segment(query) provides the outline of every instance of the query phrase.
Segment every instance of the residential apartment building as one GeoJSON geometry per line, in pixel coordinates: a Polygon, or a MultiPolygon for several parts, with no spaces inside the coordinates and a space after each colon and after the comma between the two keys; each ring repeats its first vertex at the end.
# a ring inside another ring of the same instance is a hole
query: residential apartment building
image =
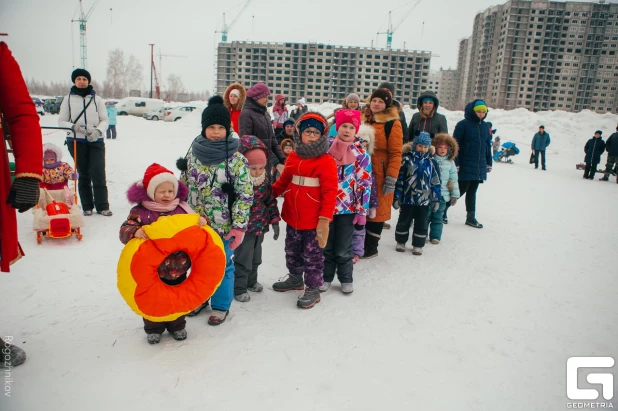
{"type": "Polygon", "coordinates": [[[427,89],[432,91],[436,93],[437,96],[439,94],[441,77],[441,73],[439,72],[431,72],[430,75],[427,89]]]}
{"type": "Polygon", "coordinates": [[[546,110],[578,111],[588,109],[599,112],[618,112],[618,3],[607,3],[602,0],[596,3],[570,1],[566,2],[543,0],[513,0],[502,5],[491,7],[476,16],[472,36],[460,42],[458,61],[459,80],[457,108],[462,110],[464,103],[477,98],[484,98],[490,107],[509,109],[523,107],[533,111],[546,110]]]}
{"type": "Polygon", "coordinates": [[[441,106],[449,110],[455,110],[457,102],[459,79],[459,73],[457,70],[449,69],[446,70],[441,68],[438,74],[439,87],[435,90],[439,99],[441,106]]]}
{"type": "Polygon", "coordinates": [[[427,51],[419,51],[337,46],[313,43],[272,43],[235,41],[227,43],[219,43],[217,54],[217,93],[222,94],[227,86],[234,82],[239,82],[248,87],[257,82],[265,82],[273,93],[280,93],[286,95],[292,103],[303,96],[308,103],[341,102],[350,93],[356,93],[366,99],[384,80],[394,84],[396,89],[395,98],[407,105],[428,87],[431,53],[427,51]]]}

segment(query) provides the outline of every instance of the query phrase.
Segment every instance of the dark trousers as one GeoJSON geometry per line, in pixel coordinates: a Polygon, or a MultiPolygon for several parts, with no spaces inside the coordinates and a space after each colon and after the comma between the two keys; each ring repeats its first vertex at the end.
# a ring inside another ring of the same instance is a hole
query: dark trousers
{"type": "Polygon", "coordinates": [[[607,178],[612,172],[618,174],[618,156],[612,156],[608,155],[604,173],[607,178]]]}
{"type": "Polygon", "coordinates": [[[466,194],[465,204],[466,202],[466,212],[476,212],[476,194],[479,187],[480,181],[459,181],[459,187],[461,198],[466,194]]]}
{"type": "Polygon", "coordinates": [[[545,150],[535,150],[535,168],[538,168],[539,162],[539,157],[541,157],[541,164],[543,169],[547,168],[546,167],[546,160],[545,156],[546,152],[545,150]]]}
{"type": "MultiPolygon", "coordinates": [[[[106,185],[105,164],[105,144],[101,142],[85,143],[77,142],[77,171],[79,175],[78,180],[78,189],[82,207],[83,210],[93,210],[96,206],[97,211],[109,210],[108,195],[108,190],[106,185]]],[[[75,155],[73,151],[73,142],[67,143],[70,154],[75,160],[75,155]]]]}
{"type": "Polygon", "coordinates": [[[355,229],[354,228],[353,221],[355,214],[342,214],[333,216],[333,220],[330,224],[329,233],[327,243],[323,251],[325,259],[324,271],[323,278],[325,282],[332,282],[336,272],[340,283],[353,283],[353,257],[352,242],[355,229]]]}
{"type": "Polygon", "coordinates": [[[161,334],[167,329],[171,333],[184,329],[185,330],[186,320],[184,315],[173,321],[167,322],[156,322],[143,318],[144,325],[144,329],[147,334],[161,334]]]}
{"type": "Polygon", "coordinates": [[[116,125],[110,125],[107,130],[106,133],[107,140],[108,139],[116,139],[117,134],[116,133],[116,125]]]}
{"type": "Polygon", "coordinates": [[[586,178],[593,179],[595,175],[597,168],[597,164],[599,163],[589,163],[587,162],[585,166],[584,178],[586,178]]]}
{"type": "Polygon", "coordinates": [[[252,234],[246,234],[241,245],[236,248],[233,258],[235,268],[234,295],[239,295],[247,292],[247,288],[251,287],[257,283],[258,269],[262,262],[262,245],[264,236],[252,234]]]}
{"type": "Polygon", "coordinates": [[[366,223],[365,248],[364,252],[365,256],[372,256],[378,252],[379,239],[380,241],[382,231],[383,231],[384,222],[373,222],[367,221],[366,223]]]}
{"type": "Polygon", "coordinates": [[[412,223],[414,224],[412,239],[412,246],[421,248],[424,247],[427,236],[427,219],[429,210],[429,206],[419,206],[403,204],[401,207],[396,227],[395,238],[397,243],[405,244],[408,240],[412,223]]]}

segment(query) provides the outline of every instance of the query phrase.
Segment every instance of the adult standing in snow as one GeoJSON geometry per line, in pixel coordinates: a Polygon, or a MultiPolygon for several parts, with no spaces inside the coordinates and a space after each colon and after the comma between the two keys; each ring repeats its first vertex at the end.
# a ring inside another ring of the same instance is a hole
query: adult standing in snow
{"type": "Polygon", "coordinates": [[[609,181],[609,176],[612,172],[616,174],[618,183],[618,125],[616,131],[610,136],[606,142],[607,160],[604,175],[600,180],[603,181],[609,181]]]}
{"type": "Polygon", "coordinates": [[[460,192],[461,196],[466,195],[466,208],[467,214],[466,225],[476,228],[483,228],[483,225],[478,222],[475,217],[476,205],[476,194],[480,184],[487,180],[487,175],[492,169],[491,140],[489,128],[485,122],[488,110],[484,100],[476,100],[468,103],[465,109],[465,118],[457,123],[453,135],[459,146],[459,153],[455,160],[457,167],[460,192]]]}
{"type": "Polygon", "coordinates": [[[239,83],[233,83],[226,88],[223,98],[224,102],[224,106],[230,111],[231,119],[233,130],[237,133],[239,133],[239,118],[244,104],[246,100],[246,91],[243,85],[239,83]]]}
{"type": "Polygon", "coordinates": [[[300,98],[297,103],[297,105],[296,109],[294,109],[290,115],[290,119],[292,119],[295,123],[304,113],[308,112],[308,108],[304,98],[300,98]]]}
{"type": "Polygon", "coordinates": [[[276,101],[273,107],[273,124],[275,131],[275,135],[280,134],[284,127],[284,124],[289,118],[288,110],[286,106],[286,102],[287,100],[285,96],[281,94],[276,96],[276,101]]]}
{"type": "MultiPolygon", "coordinates": [[[[42,139],[38,116],[19,67],[6,43],[0,41],[0,115],[3,119],[0,123],[0,135],[2,142],[0,149],[0,266],[1,272],[10,272],[10,266],[24,255],[19,243],[15,209],[22,213],[35,206],[39,199],[39,183],[42,179],[42,139]],[[6,148],[7,143],[12,148],[15,161],[15,180],[11,182],[11,176],[6,148]]],[[[5,363],[14,366],[22,364],[26,359],[26,354],[22,349],[0,339],[0,347],[5,363]]]]}
{"type": "Polygon", "coordinates": [[[409,136],[413,138],[417,130],[427,132],[431,135],[436,135],[442,133],[448,134],[448,128],[447,121],[445,116],[437,112],[439,105],[439,100],[435,93],[432,91],[427,90],[420,95],[417,100],[417,107],[419,111],[413,115],[413,116],[408,129],[409,136]]]}
{"type": "Polygon", "coordinates": [[[535,169],[538,169],[539,161],[539,157],[543,156],[542,157],[541,162],[542,170],[546,170],[546,149],[550,144],[551,141],[549,133],[545,132],[545,126],[541,125],[538,131],[534,136],[531,144],[531,148],[535,154],[535,169]]]}
{"type": "MultiPolygon", "coordinates": [[[[383,82],[379,88],[390,90],[393,100],[392,104],[397,108],[399,115],[399,119],[401,124],[403,137],[403,142],[407,142],[409,137],[408,134],[408,124],[405,115],[403,111],[403,107],[399,101],[395,99],[395,88],[393,84],[389,82],[383,82]]],[[[346,98],[346,103],[348,102],[346,98]]]]}
{"type": "Polygon", "coordinates": [[[91,216],[95,207],[98,214],[106,216],[113,216],[109,206],[105,167],[105,145],[103,136],[108,127],[108,118],[103,99],[97,95],[91,84],[91,75],[87,70],[79,68],[73,71],[71,77],[74,84],[69,93],[62,101],[58,121],[60,127],[72,128],[74,133],[67,133],[66,143],[71,156],[76,160],[78,176],[78,189],[84,216],[91,216]],[[77,153],[74,153],[74,141],[76,141],[76,149],[77,153]]]}
{"type": "Polygon", "coordinates": [[[370,211],[366,225],[365,252],[364,259],[376,257],[378,253],[378,245],[385,222],[390,220],[395,187],[402,159],[403,133],[398,109],[392,105],[392,95],[388,89],[378,89],[371,95],[369,105],[364,108],[363,115],[363,121],[372,127],[375,135],[375,148],[371,157],[378,197],[378,206],[375,212],[370,211]]]}
{"type": "Polygon", "coordinates": [[[278,161],[277,170],[282,174],[286,158],[277,142],[272,125],[271,119],[266,106],[271,93],[267,85],[263,83],[257,83],[246,91],[247,99],[243,106],[239,119],[239,136],[250,135],[258,137],[266,145],[269,150],[269,164],[274,156],[278,161]]]}
{"type": "Polygon", "coordinates": [[[116,129],[117,121],[117,110],[114,102],[107,101],[105,104],[108,118],[109,126],[107,130],[107,139],[116,139],[117,135],[116,129]]]}
{"type": "Polygon", "coordinates": [[[597,166],[600,162],[601,156],[605,149],[605,143],[602,138],[602,130],[597,130],[594,135],[586,144],[584,149],[585,153],[585,172],[583,178],[593,180],[595,174],[597,170],[597,166]]]}

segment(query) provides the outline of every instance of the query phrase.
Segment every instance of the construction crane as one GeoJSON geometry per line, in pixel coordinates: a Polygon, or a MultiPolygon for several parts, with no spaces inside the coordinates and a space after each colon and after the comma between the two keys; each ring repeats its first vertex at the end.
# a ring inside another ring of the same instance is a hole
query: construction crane
{"type": "Polygon", "coordinates": [[[253,0],[246,0],[242,8],[231,23],[227,26],[225,18],[225,13],[223,13],[223,26],[222,30],[214,32],[217,33],[221,33],[222,37],[221,41],[223,42],[227,42],[228,33],[232,28],[246,9],[251,2],[253,0]]]}
{"type": "Polygon", "coordinates": [[[417,0],[408,11],[404,13],[403,17],[398,24],[393,27],[392,22],[392,12],[398,9],[397,8],[389,11],[388,23],[388,27],[386,32],[378,32],[377,35],[383,34],[387,34],[387,43],[386,48],[391,50],[392,46],[392,41],[394,32],[396,31],[418,5],[422,0],[417,0]]]}
{"type": "Polygon", "coordinates": [[[82,68],[86,69],[87,63],[87,44],[86,25],[90,17],[100,0],[96,0],[89,10],[85,15],[84,13],[82,0],[79,0],[80,14],[79,19],[72,20],[72,22],[78,22],[80,25],[80,40],[81,60],[81,64],[82,68]]]}

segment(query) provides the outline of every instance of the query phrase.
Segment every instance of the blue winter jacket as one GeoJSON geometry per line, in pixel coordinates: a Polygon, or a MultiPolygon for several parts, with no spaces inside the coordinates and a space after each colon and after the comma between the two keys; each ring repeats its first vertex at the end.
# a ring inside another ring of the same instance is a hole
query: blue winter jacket
{"type": "Polygon", "coordinates": [[[605,143],[602,138],[596,138],[592,137],[586,144],[584,150],[586,154],[585,158],[585,162],[588,163],[596,164],[600,163],[601,156],[605,149],[605,143]]]}
{"type": "Polygon", "coordinates": [[[400,204],[423,206],[427,206],[434,202],[439,201],[441,196],[441,184],[439,172],[429,153],[423,153],[412,151],[403,154],[398,178],[395,189],[394,197],[399,200],[400,204]]]}
{"type": "Polygon", "coordinates": [[[455,160],[456,165],[459,167],[459,181],[483,181],[487,179],[487,174],[486,170],[487,166],[492,166],[491,138],[488,125],[484,120],[479,120],[473,109],[475,103],[480,100],[478,100],[468,103],[465,109],[465,119],[457,123],[453,135],[459,146],[459,153],[455,160]]]}
{"type": "Polygon", "coordinates": [[[541,135],[538,131],[534,136],[532,142],[532,149],[534,150],[538,150],[542,151],[546,149],[550,144],[551,141],[550,136],[547,132],[545,132],[541,135]]]}
{"type": "Polygon", "coordinates": [[[116,105],[107,105],[106,108],[109,124],[111,126],[115,126],[117,123],[117,110],[115,106],[116,105]]]}

